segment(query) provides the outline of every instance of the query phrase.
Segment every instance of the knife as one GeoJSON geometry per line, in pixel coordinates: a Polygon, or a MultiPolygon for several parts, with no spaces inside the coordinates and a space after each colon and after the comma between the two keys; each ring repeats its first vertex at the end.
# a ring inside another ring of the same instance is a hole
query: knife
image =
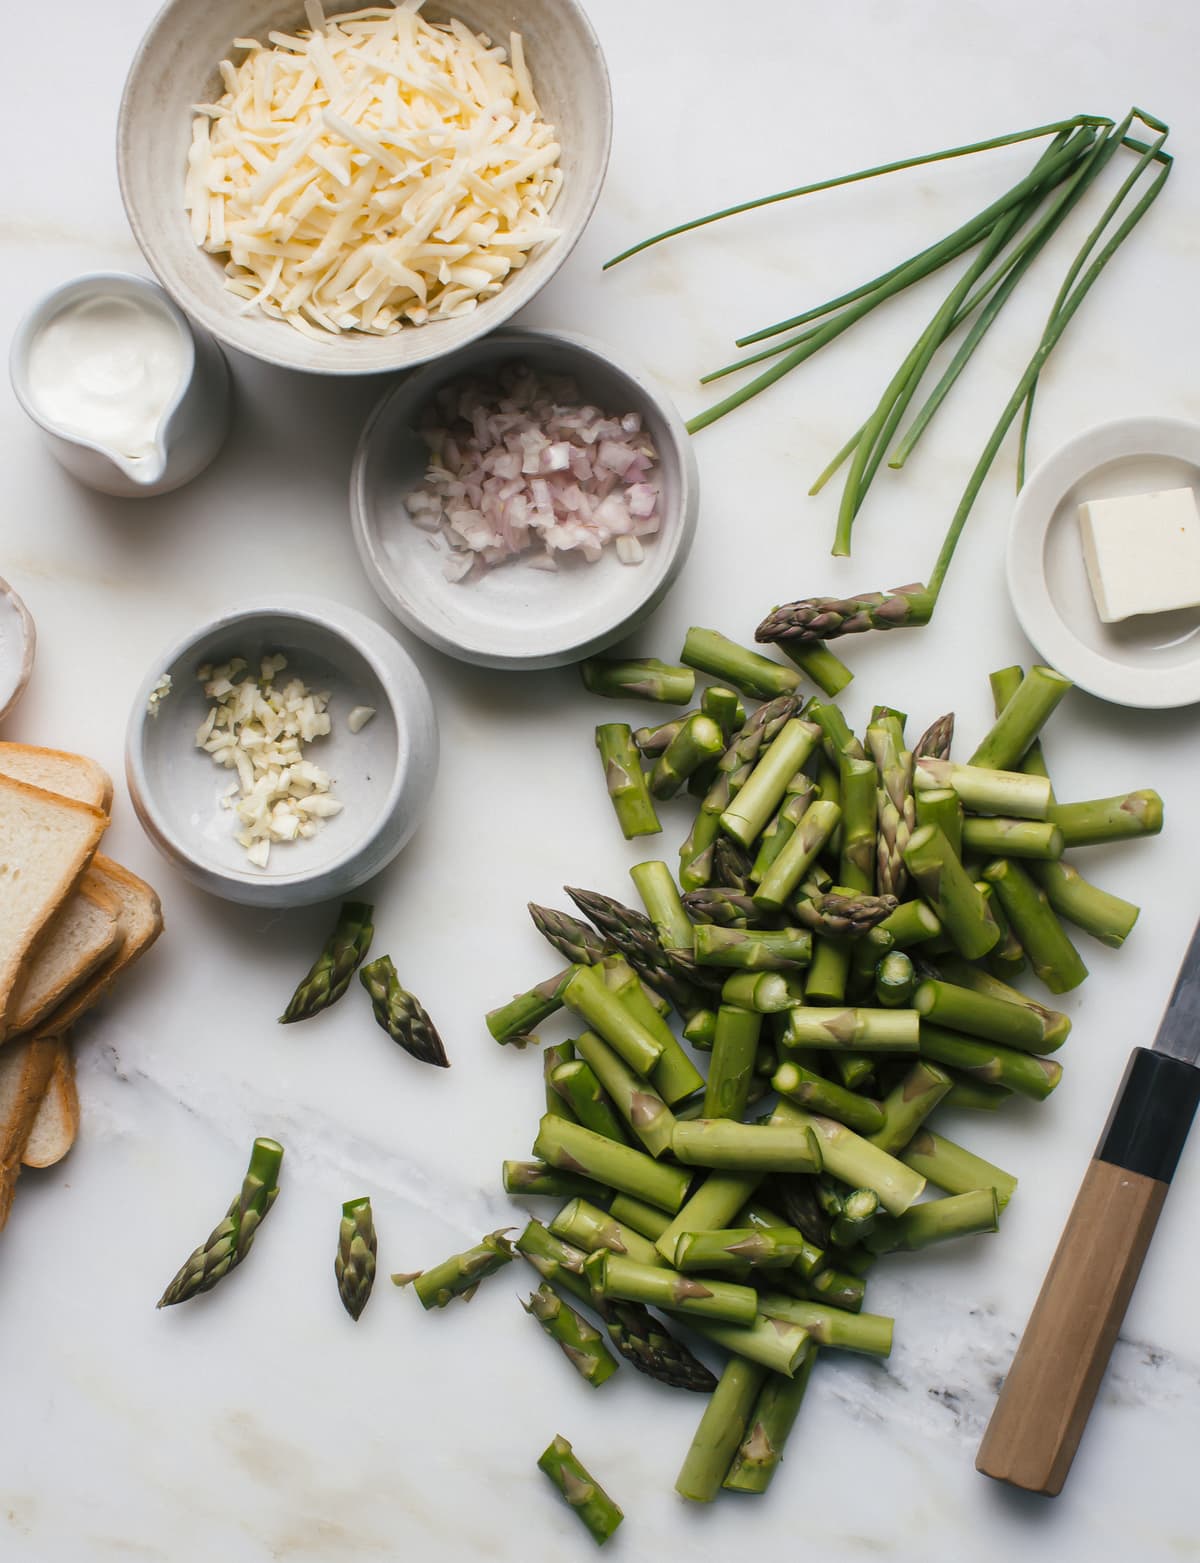
{"type": "Polygon", "coordinates": [[[1120,1328],[1200,1098],[1200,924],[1193,935],[1153,1047],[1134,1049],[1101,1140],[1092,1159],[979,1449],[975,1467],[984,1474],[1030,1491],[1054,1497],[1063,1487],[1120,1328]]]}

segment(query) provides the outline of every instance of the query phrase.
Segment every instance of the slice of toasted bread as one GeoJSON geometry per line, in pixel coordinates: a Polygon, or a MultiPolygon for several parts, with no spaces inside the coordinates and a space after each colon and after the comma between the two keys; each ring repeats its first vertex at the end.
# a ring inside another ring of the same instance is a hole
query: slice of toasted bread
{"type": "Polygon", "coordinates": [[[54,1068],[57,1051],[57,1038],[39,1034],[17,1040],[0,1051],[0,1231],[4,1227],[11,1209],[23,1156],[47,1086],[54,1068]]]}
{"type": "Polygon", "coordinates": [[[18,986],[50,922],[76,886],[90,862],[109,819],[100,809],[0,775],[0,1041],[10,1030],[10,1013],[18,986]]]}
{"type": "Polygon", "coordinates": [[[113,784],[107,772],[94,760],[75,754],[11,742],[0,742],[0,774],[101,809],[106,813],[111,811],[113,784]]]}
{"type": "Polygon", "coordinates": [[[113,954],[42,1022],[41,1030],[60,1034],[105,995],[122,972],[148,950],[162,932],[163,922],[161,903],[152,888],[134,874],[101,854],[96,854],[90,870],[119,903],[118,918],[122,939],[113,954]]]}
{"type": "Polygon", "coordinates": [[[14,999],[10,1014],[10,1033],[16,1035],[33,1029],[93,972],[116,952],[124,937],[120,922],[121,901],[94,869],[87,870],[77,889],[57,914],[44,939],[40,942],[14,999]]]}
{"type": "Polygon", "coordinates": [[[62,1160],[72,1147],[78,1131],[79,1121],[79,1105],[73,1051],[67,1037],[55,1038],[53,1067],[21,1158],[24,1166],[32,1168],[47,1168],[62,1160]]]}

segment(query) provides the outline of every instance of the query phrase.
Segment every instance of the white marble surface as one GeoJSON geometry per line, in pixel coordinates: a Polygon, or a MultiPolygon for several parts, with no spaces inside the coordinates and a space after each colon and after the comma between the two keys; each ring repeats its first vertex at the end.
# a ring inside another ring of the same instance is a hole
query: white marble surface
{"type": "MultiPolygon", "coordinates": [[[[625,1373],[599,1396],[577,1383],[514,1301],[527,1277],[511,1270],[465,1308],[430,1317],[384,1282],[357,1328],[340,1311],[330,1271],[339,1202],[367,1190],[374,1198],[385,1270],[417,1267],[518,1216],[496,1187],[500,1158],[527,1153],[541,1091],[537,1057],[496,1051],[480,1025],[482,1011],[550,968],[522,908],[573,880],[621,893],[635,851],[615,842],[590,743],[597,710],[579,699],[570,673],[516,678],[467,671],[414,645],[444,712],[445,758],[436,802],[414,844],[374,888],[379,934],[442,1024],[455,1068],[426,1072],[392,1050],[354,998],[312,1026],[282,1031],[273,1017],[327,927],[328,910],[274,917],[229,908],[187,888],[143,840],[120,785],[109,849],[162,888],[169,933],[146,965],[79,1034],[83,1133],[65,1165],[24,1180],[0,1255],[0,1557],[19,1563],[521,1560],[586,1557],[591,1546],[533,1468],[537,1452],[560,1429],[609,1483],[629,1515],[613,1557],[717,1559],[745,1546],[894,1561],[1200,1558],[1194,1487],[1200,1399],[1196,1314],[1200,1146],[1188,1152],[1067,1492],[1053,1504],[999,1490],[972,1471],[977,1441],[1131,1045],[1150,1039],[1197,910],[1196,712],[1143,716],[1075,695],[1054,721],[1049,749],[1062,796],[1158,785],[1171,820],[1160,841],[1091,857],[1098,879],[1146,905],[1124,953],[1087,946],[1092,980],[1066,1003],[1076,1021],[1063,1086],[1049,1103],[949,1127],[1022,1178],[999,1237],[880,1267],[870,1300],[899,1319],[892,1362],[823,1361],[782,1474],[768,1500],[686,1512],[670,1490],[701,1405],[625,1373]],[[287,1144],[283,1194],[244,1271],[200,1304],[155,1314],[159,1289],[232,1195],[256,1131],[287,1144]]],[[[727,357],[732,336],[906,256],[1006,183],[1027,152],[915,174],[716,229],[601,277],[600,260],[664,221],[827,173],[1089,109],[1121,114],[1131,97],[1174,120],[1178,168],[1155,212],[1088,301],[1042,384],[1033,443],[1036,456],[1096,419],[1143,410],[1200,418],[1195,280],[1200,247],[1200,147],[1193,84],[1200,20],[1178,0],[982,6],[943,0],[729,8],[712,0],[603,0],[592,8],[613,68],[617,124],[611,179],[586,240],[528,318],[594,333],[661,372],[688,413],[704,405],[693,376],[727,357]]],[[[239,362],[233,437],[216,467],[179,495],[134,505],[83,492],[52,462],[10,398],[0,396],[0,570],[26,598],[41,632],[36,678],[5,736],[87,750],[118,774],[130,692],[164,646],[248,587],[325,590],[384,619],[361,576],[347,531],[346,480],[352,443],[380,385],[308,381],[239,362]]],[[[926,569],[971,460],[1022,364],[1072,247],[1064,235],[1022,289],[907,473],[881,477],[861,518],[854,562],[827,558],[835,496],[808,502],[803,490],[877,394],[936,295],[909,298],[697,445],[706,495],[692,563],[639,645],[669,657],[692,620],[744,635],[779,596],[905,580],[926,569]]],[[[141,265],[122,218],[110,148],[121,82],[153,0],[63,1],[6,13],[5,197],[0,226],[0,314],[6,334],[40,291],[88,267],[141,265]]],[[[852,648],[851,718],[887,699],[923,720],[953,705],[966,739],[987,721],[987,670],[1028,655],[1002,593],[1001,556],[1013,485],[1007,450],[977,509],[933,628],[852,648]]]]}

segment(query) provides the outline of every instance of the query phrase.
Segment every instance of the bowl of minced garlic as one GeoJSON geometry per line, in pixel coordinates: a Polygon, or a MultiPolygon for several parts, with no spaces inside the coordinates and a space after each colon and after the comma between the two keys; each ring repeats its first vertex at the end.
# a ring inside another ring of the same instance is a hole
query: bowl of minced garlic
{"type": "Polygon", "coordinates": [[[174,301],[225,345],[284,367],[330,374],[369,374],[405,368],[444,356],[507,321],[547,284],[580,237],[601,190],[612,135],[608,73],[595,34],[575,0],[467,0],[450,6],[413,0],[355,9],[329,0],[169,0],[141,44],[126,83],[118,126],[118,168],[127,215],[145,257],[174,301]]]}

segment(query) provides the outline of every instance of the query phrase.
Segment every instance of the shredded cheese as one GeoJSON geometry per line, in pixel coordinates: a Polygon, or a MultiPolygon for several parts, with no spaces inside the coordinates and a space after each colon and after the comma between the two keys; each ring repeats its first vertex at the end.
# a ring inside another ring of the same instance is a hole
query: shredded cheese
{"type": "Polygon", "coordinates": [[[507,275],[523,266],[534,247],[558,236],[548,219],[562,180],[555,130],[541,119],[519,35],[511,34],[508,52],[455,20],[433,25],[419,15],[421,0],[371,7],[326,19],[318,0],[306,0],[309,29],[294,36],[271,31],[268,46],[251,39],[235,39],[242,63],[221,62],[224,96],[197,108],[186,172],[185,201],[195,242],[213,254],[226,254],[226,285],[250,310],[259,309],[310,334],[353,330],[388,336],[411,324],[464,315],[500,290],[507,275]]]}
{"type": "Polygon", "coordinates": [[[221,806],[234,812],[240,828],[235,836],[253,866],[267,868],[271,844],[311,838],[326,819],[342,812],[343,805],[330,796],[331,779],[324,771],[303,757],[303,744],[330,733],[329,694],[312,692],[297,677],[280,686],[276,676],[288,666],[286,657],[279,655],[263,658],[258,679],[246,675],[248,664],[242,657],[216,668],[206,666],[197,670],[206,696],[213,702],[194,740],[219,765],[238,773],[221,800],[221,806]]]}

